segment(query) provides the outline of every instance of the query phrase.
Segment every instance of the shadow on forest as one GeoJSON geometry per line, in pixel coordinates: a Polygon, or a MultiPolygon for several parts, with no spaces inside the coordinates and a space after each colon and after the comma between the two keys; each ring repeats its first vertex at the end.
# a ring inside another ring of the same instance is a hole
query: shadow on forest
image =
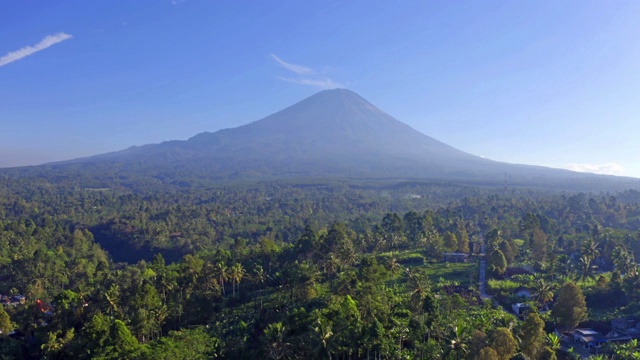
{"type": "Polygon", "coordinates": [[[139,262],[140,260],[151,261],[156,254],[160,253],[164,258],[167,263],[179,261],[187,252],[179,249],[161,249],[144,244],[139,246],[133,241],[125,236],[113,232],[111,227],[106,224],[101,224],[89,228],[93,235],[95,240],[102,248],[108,252],[114,262],[122,262],[132,264],[139,262]]]}

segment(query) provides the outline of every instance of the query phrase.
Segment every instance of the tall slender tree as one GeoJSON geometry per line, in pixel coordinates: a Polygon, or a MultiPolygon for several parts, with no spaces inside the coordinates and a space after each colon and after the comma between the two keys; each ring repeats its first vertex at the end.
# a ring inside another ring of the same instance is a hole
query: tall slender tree
{"type": "Polygon", "coordinates": [[[219,262],[216,266],[216,268],[222,290],[223,295],[225,295],[225,281],[229,279],[229,274],[227,266],[222,262],[219,262]]]}
{"type": "Polygon", "coordinates": [[[246,272],[242,265],[240,263],[236,263],[231,267],[230,276],[232,280],[232,293],[235,297],[235,291],[236,289],[239,294],[239,287],[240,283],[244,276],[246,272]]]}

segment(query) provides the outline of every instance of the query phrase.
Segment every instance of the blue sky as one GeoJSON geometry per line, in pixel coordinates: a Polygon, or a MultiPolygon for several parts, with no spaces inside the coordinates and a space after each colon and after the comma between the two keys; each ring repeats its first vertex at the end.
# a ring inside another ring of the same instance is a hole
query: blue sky
{"type": "Polygon", "coordinates": [[[640,140],[640,1],[465,1],[215,1],[193,0],[115,1],[31,1],[4,0],[0,2],[0,166],[27,165],[96,154],[164,140],[185,139],[200,132],[238,126],[259,119],[326,88],[342,87],[351,89],[401,121],[430,136],[468,152],[496,160],[640,177],[640,140]]]}

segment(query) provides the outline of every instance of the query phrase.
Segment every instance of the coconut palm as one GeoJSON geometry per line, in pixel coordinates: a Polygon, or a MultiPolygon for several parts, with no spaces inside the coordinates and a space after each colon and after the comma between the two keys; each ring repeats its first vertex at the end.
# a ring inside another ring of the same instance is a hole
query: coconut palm
{"type": "Polygon", "coordinates": [[[258,284],[262,286],[265,282],[267,277],[263,268],[261,265],[256,265],[253,270],[253,280],[258,284]]]}
{"type": "Polygon", "coordinates": [[[538,278],[534,280],[533,298],[543,309],[547,303],[553,300],[554,293],[553,292],[553,284],[546,281],[542,278],[538,278]]]}
{"type": "Polygon", "coordinates": [[[358,259],[358,255],[352,242],[344,242],[340,247],[338,251],[342,266],[350,266],[356,263],[358,259]]]}
{"type": "Polygon", "coordinates": [[[328,257],[324,264],[324,270],[327,275],[332,275],[338,272],[338,270],[340,266],[340,262],[335,256],[332,252],[328,257]]]}
{"type": "Polygon", "coordinates": [[[331,360],[331,352],[329,346],[329,340],[333,334],[331,330],[331,326],[328,324],[324,324],[322,320],[319,317],[316,322],[317,326],[313,328],[313,329],[319,337],[320,343],[319,352],[328,356],[329,360],[331,360]]]}
{"type": "Polygon", "coordinates": [[[230,276],[232,280],[232,295],[235,295],[235,291],[236,287],[239,294],[239,285],[246,272],[245,270],[240,263],[236,263],[231,267],[230,276]]]}
{"type": "Polygon", "coordinates": [[[633,276],[638,273],[638,269],[633,253],[627,251],[620,247],[616,247],[613,252],[613,258],[614,264],[616,268],[622,275],[626,275],[633,276]]]}
{"type": "Polygon", "coordinates": [[[388,259],[387,264],[388,270],[393,273],[395,273],[400,269],[400,265],[397,261],[397,259],[393,256],[392,256],[388,259]]]}
{"type": "Polygon", "coordinates": [[[591,263],[600,257],[599,243],[598,243],[593,239],[589,239],[583,243],[582,246],[581,250],[583,256],[585,256],[589,259],[591,263]]]}
{"type": "Polygon", "coordinates": [[[264,330],[265,348],[268,358],[278,360],[286,357],[289,350],[288,349],[289,344],[285,342],[285,337],[286,333],[285,328],[281,322],[277,322],[268,325],[264,330]]]}
{"type": "Polygon", "coordinates": [[[449,346],[450,350],[456,352],[456,359],[459,360],[460,358],[460,354],[466,354],[468,351],[468,346],[467,344],[468,336],[466,332],[466,328],[464,328],[461,323],[452,327],[448,338],[449,342],[449,346]]]}
{"type": "Polygon", "coordinates": [[[553,274],[557,274],[561,277],[565,277],[571,274],[574,268],[574,264],[571,258],[565,254],[560,254],[554,262],[553,266],[554,266],[553,274]]]}
{"type": "Polygon", "coordinates": [[[169,310],[167,306],[163,304],[162,305],[155,309],[151,311],[152,315],[152,318],[157,325],[155,328],[157,334],[155,335],[157,339],[158,338],[162,336],[162,325],[169,314],[169,310]]]}
{"type": "Polygon", "coordinates": [[[592,228],[591,233],[593,239],[600,239],[604,232],[600,224],[595,223],[592,228]]]}
{"type": "Polygon", "coordinates": [[[171,271],[165,270],[157,278],[157,285],[160,290],[162,295],[163,301],[167,302],[167,294],[175,288],[177,287],[177,280],[176,282],[177,274],[171,271]]]}
{"type": "Polygon", "coordinates": [[[424,312],[422,304],[425,298],[430,291],[431,285],[428,278],[424,278],[418,274],[414,274],[408,273],[408,275],[411,274],[411,276],[409,276],[408,287],[411,292],[411,303],[415,309],[420,309],[422,313],[424,312]]]}
{"type": "Polygon", "coordinates": [[[579,266],[579,271],[577,275],[577,279],[584,282],[590,279],[595,279],[594,270],[595,266],[592,265],[592,260],[588,255],[584,255],[579,259],[578,268],[579,266]]]}
{"type": "Polygon", "coordinates": [[[229,279],[229,274],[227,266],[222,262],[221,262],[216,265],[216,268],[219,279],[220,285],[222,288],[222,292],[224,296],[225,294],[225,289],[224,282],[229,279]]]}
{"type": "Polygon", "coordinates": [[[120,296],[120,287],[116,284],[112,284],[108,290],[104,292],[105,301],[109,312],[112,317],[118,312],[118,304],[120,296]]]}

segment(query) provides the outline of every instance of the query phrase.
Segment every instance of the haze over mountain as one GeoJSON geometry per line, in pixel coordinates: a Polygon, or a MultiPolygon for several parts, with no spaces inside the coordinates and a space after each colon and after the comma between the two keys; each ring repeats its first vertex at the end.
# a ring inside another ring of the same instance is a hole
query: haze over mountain
{"type": "Polygon", "coordinates": [[[349,90],[337,89],[322,91],[288,108],[262,119],[246,125],[213,133],[204,132],[184,141],[169,141],[161,144],[130,148],[124,151],[86,158],[78,161],[139,162],[157,165],[197,161],[219,171],[254,171],[267,174],[288,173],[292,172],[319,175],[326,174],[373,175],[391,166],[405,174],[439,175],[443,172],[457,168],[456,163],[478,161],[484,163],[489,162],[465,153],[418,132],[387,114],[349,90]],[[430,169],[404,168],[416,162],[426,162],[430,169]]]}
{"type": "Polygon", "coordinates": [[[564,182],[564,187],[571,187],[571,181],[591,182],[602,181],[630,184],[635,183],[632,179],[593,175],[535,166],[507,164],[486,159],[463,152],[417,131],[382,111],[355,93],[344,88],[322,91],[283,110],[252,123],[232,129],[201,133],[185,141],[172,141],[130,148],[122,151],[47,165],[45,167],[56,169],[71,168],[96,172],[96,167],[101,169],[142,172],[163,179],[176,179],[177,174],[215,179],[245,179],[307,177],[396,178],[426,179],[442,181],[463,181],[502,184],[507,180],[515,183],[539,185],[548,182],[564,182]]]}

